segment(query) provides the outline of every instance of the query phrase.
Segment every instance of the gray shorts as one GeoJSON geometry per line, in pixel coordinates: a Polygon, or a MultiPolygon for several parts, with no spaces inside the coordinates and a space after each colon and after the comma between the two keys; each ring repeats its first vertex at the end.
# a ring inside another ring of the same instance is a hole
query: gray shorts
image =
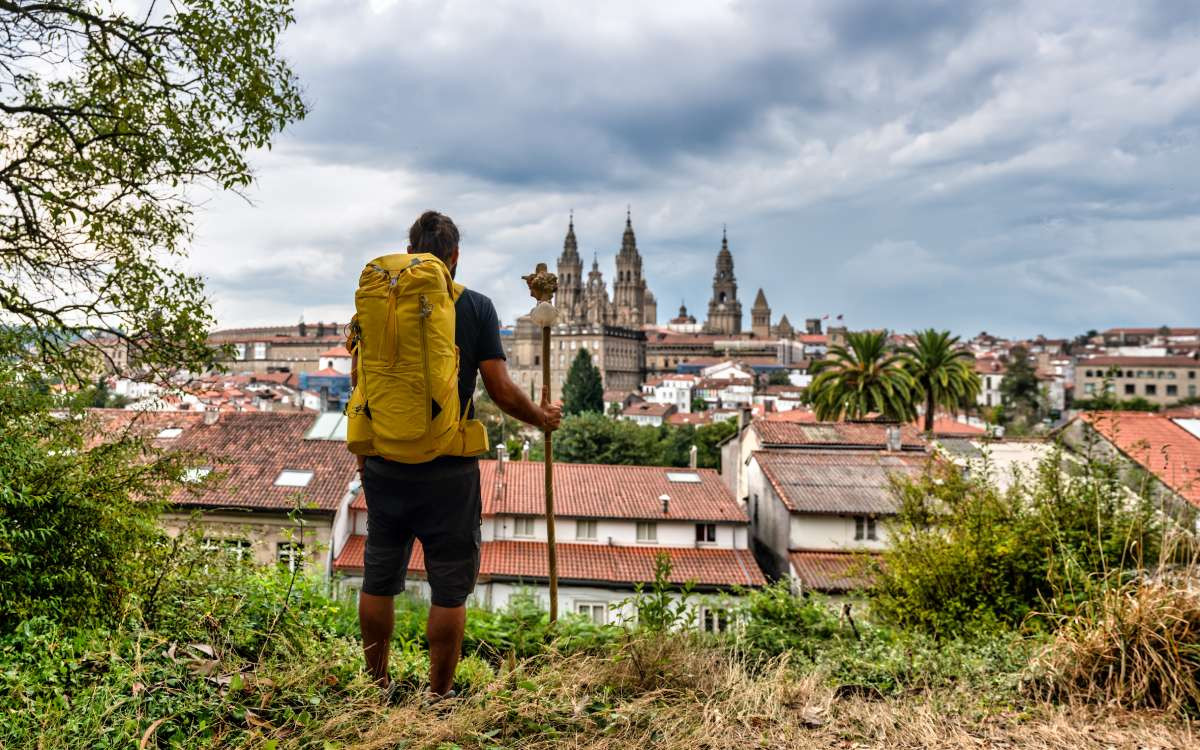
{"type": "Polygon", "coordinates": [[[363,485],[368,512],[368,533],[365,547],[363,593],[388,597],[403,591],[414,539],[420,539],[433,604],[442,607],[462,606],[474,588],[480,564],[481,518],[481,494],[478,461],[473,459],[440,460],[426,464],[411,466],[369,456],[364,465],[363,485]]]}

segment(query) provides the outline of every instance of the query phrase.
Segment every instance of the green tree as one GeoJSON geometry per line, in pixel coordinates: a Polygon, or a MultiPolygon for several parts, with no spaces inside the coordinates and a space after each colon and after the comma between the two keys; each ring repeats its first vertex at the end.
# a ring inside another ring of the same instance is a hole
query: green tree
{"type": "Polygon", "coordinates": [[[959,338],[951,336],[949,331],[938,331],[932,328],[914,332],[914,344],[903,349],[908,358],[906,365],[915,382],[918,394],[923,397],[925,405],[924,428],[926,432],[932,432],[935,412],[940,407],[955,411],[961,407],[974,403],[981,389],[980,377],[974,372],[971,355],[959,346],[959,338]]]}
{"type": "Polygon", "coordinates": [[[887,346],[887,331],[873,332],[848,332],[846,346],[832,346],[826,357],[812,364],[813,379],[806,390],[806,399],[813,407],[819,420],[834,421],[847,417],[860,418],[872,413],[891,419],[906,422],[915,418],[917,391],[915,380],[906,367],[907,357],[887,346]]]}
{"type": "Polygon", "coordinates": [[[600,370],[593,364],[589,351],[585,348],[581,348],[570,366],[563,387],[563,414],[579,414],[587,412],[604,414],[603,388],[600,370]]]}
{"type": "Polygon", "coordinates": [[[768,374],[767,384],[771,386],[786,386],[791,384],[789,373],[785,370],[774,370],[768,374]]]}
{"type": "Polygon", "coordinates": [[[153,555],[161,537],[156,521],[161,504],[180,482],[187,460],[183,453],[162,454],[133,430],[109,431],[80,409],[90,394],[82,394],[71,404],[29,388],[10,367],[0,368],[0,592],[0,632],[29,617],[45,616],[65,622],[116,621],[133,594],[141,589],[149,555],[153,555]]]}
{"type": "Polygon", "coordinates": [[[1023,347],[1017,346],[1012,349],[999,387],[1006,409],[1006,413],[1010,411],[1023,418],[1029,423],[1035,422],[1041,411],[1041,393],[1035,367],[1027,350],[1023,347]]]}
{"type": "Polygon", "coordinates": [[[247,152],[269,146],[272,134],[306,114],[297,82],[277,51],[279,36],[294,19],[288,0],[179,0],[149,13],[126,14],[116,4],[77,0],[42,2],[0,1],[0,359],[30,361],[47,371],[83,384],[121,349],[128,353],[129,361],[153,371],[204,370],[215,361],[206,336],[213,321],[200,279],[178,268],[191,238],[196,188],[239,189],[251,184],[247,152]]]}

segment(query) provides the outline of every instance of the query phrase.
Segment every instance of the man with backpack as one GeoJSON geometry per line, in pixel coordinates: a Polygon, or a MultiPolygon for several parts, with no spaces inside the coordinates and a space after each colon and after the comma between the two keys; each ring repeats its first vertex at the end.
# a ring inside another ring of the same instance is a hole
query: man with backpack
{"type": "Polygon", "coordinates": [[[385,255],[369,263],[361,275],[348,342],[352,355],[353,394],[348,409],[348,448],[357,454],[368,511],[363,583],[359,599],[360,626],[368,671],[381,687],[391,689],[387,666],[394,621],[394,596],[403,591],[414,539],[420,539],[432,602],[426,630],[430,651],[430,691],[439,698],[449,696],[462,645],[465,623],[465,601],[473,590],[480,563],[481,492],[477,456],[488,449],[486,431],[475,418],[472,400],[478,372],[491,399],[506,413],[545,432],[559,427],[561,404],[549,402],[546,390],[538,406],[509,377],[499,335],[499,319],[490,299],[453,281],[459,259],[459,232],[450,217],[428,210],[410,228],[408,254],[385,255]]]}

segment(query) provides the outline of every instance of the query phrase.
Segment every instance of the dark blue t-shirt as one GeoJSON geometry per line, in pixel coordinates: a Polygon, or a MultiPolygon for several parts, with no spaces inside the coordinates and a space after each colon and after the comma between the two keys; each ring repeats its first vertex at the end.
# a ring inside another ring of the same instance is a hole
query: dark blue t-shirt
{"type": "Polygon", "coordinates": [[[499,332],[499,321],[494,305],[488,297],[467,288],[456,302],[456,343],[460,352],[459,393],[461,409],[469,417],[474,418],[473,397],[476,387],[479,362],[495,359],[505,359],[499,332]]]}

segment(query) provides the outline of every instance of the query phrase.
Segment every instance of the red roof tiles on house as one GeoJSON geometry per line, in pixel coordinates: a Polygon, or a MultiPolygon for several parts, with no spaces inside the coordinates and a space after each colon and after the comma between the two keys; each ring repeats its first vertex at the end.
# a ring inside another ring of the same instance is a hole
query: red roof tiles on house
{"type": "Polygon", "coordinates": [[[696,413],[690,413],[679,412],[669,415],[666,420],[668,424],[675,425],[703,425],[711,423],[711,416],[704,412],[696,413]]]}
{"type": "Polygon", "coordinates": [[[797,513],[892,514],[896,509],[890,478],[894,474],[918,475],[930,459],[925,454],[909,453],[889,453],[867,450],[806,450],[802,451],[754,451],[753,456],[788,511],[797,513]]]}
{"type": "Polygon", "coordinates": [[[340,345],[331,348],[321,353],[319,357],[351,358],[350,352],[346,349],[344,345],[340,345]]]}
{"type": "MultiPolygon", "coordinates": [[[[763,446],[770,447],[822,447],[886,448],[886,430],[890,425],[883,423],[857,422],[791,422],[757,419],[751,424],[763,446]]],[[[902,449],[910,450],[924,449],[928,444],[913,425],[900,425],[902,449]]]]}
{"type": "MultiPolygon", "coordinates": [[[[641,466],[560,463],[554,467],[554,495],[556,512],[559,517],[612,518],[655,520],[678,520],[747,523],[747,517],[715,470],[641,466]],[[670,481],[668,474],[696,477],[699,481],[670,481]],[[659,496],[669,495],[668,512],[664,514],[659,496]]],[[[540,515],[544,513],[544,468],[541,462],[506,461],[503,474],[490,473],[491,481],[483,479],[484,513],[491,515],[540,515]],[[487,491],[498,479],[503,481],[503,491],[487,491]]],[[[495,461],[481,461],[481,469],[495,470],[495,461]]]]}
{"type": "Polygon", "coordinates": [[[637,416],[664,417],[674,412],[676,408],[673,404],[669,404],[650,402],[642,402],[638,403],[634,403],[624,409],[622,413],[623,416],[637,416]]]}
{"type": "Polygon", "coordinates": [[[850,552],[794,550],[787,554],[793,571],[805,588],[828,593],[839,593],[865,586],[868,582],[860,573],[863,562],[862,555],[850,552]]]}
{"type": "MultiPolygon", "coordinates": [[[[660,552],[668,555],[672,564],[671,583],[682,584],[691,581],[702,587],[765,586],[766,580],[749,550],[714,548],[662,548],[560,543],[557,547],[559,581],[632,584],[653,582],[655,559],[660,552]]],[[[525,541],[494,541],[481,544],[480,579],[512,579],[533,582],[548,579],[547,545],[543,542],[525,541]]],[[[352,535],[334,563],[335,570],[352,574],[362,572],[365,536],[352,535]]],[[[420,542],[415,542],[409,569],[420,577],[426,571],[420,542]]]]}
{"type": "Polygon", "coordinates": [[[193,488],[180,488],[171,500],[180,506],[201,507],[231,507],[286,511],[297,505],[331,513],[337,509],[356,470],[354,459],[341,440],[306,440],[303,436],[312,425],[314,416],[304,413],[251,412],[221,412],[215,424],[205,424],[203,414],[174,412],[152,413],[117,410],[95,410],[100,418],[111,429],[128,429],[153,437],[169,426],[182,429],[177,437],[154,440],[160,447],[194,453],[209,463],[215,475],[199,495],[193,488]],[[312,472],[312,477],[305,487],[275,486],[280,473],[287,469],[312,472]]]}
{"type": "Polygon", "coordinates": [[[1085,412],[1079,417],[1116,448],[1148,471],[1191,504],[1200,507],[1200,439],[1168,418],[1157,414],[1136,412],[1085,412]]]}

